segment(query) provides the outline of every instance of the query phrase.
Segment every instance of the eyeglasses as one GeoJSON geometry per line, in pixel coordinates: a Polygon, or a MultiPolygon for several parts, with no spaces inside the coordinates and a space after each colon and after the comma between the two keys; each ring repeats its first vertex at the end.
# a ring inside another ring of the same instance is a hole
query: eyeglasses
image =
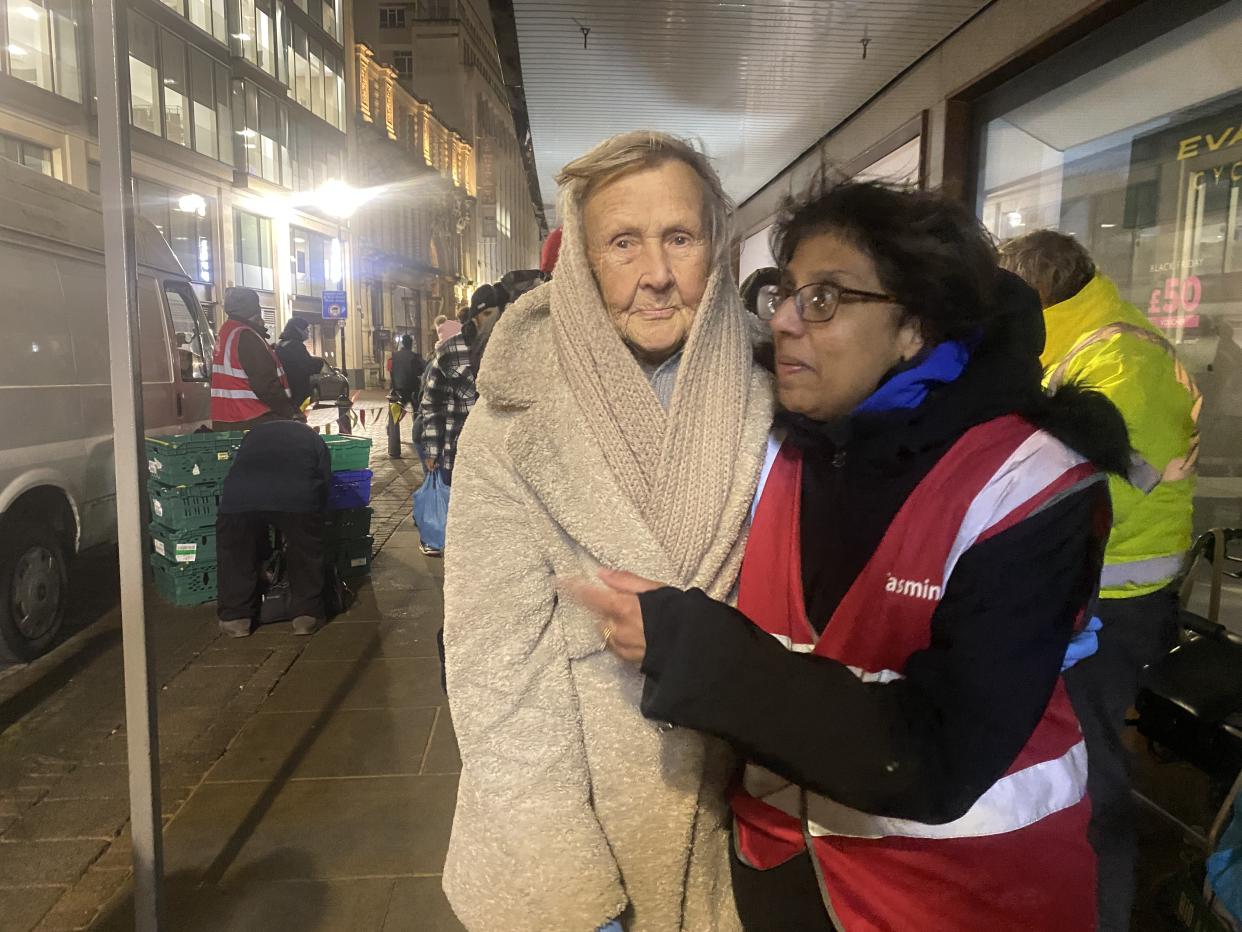
{"type": "Polygon", "coordinates": [[[779,285],[766,285],[760,288],[757,297],[756,314],[762,320],[771,321],[785,301],[792,297],[799,317],[803,322],[827,322],[834,317],[841,303],[872,301],[895,302],[895,298],[886,294],[847,288],[828,282],[813,282],[796,289],[789,289],[779,285]]]}

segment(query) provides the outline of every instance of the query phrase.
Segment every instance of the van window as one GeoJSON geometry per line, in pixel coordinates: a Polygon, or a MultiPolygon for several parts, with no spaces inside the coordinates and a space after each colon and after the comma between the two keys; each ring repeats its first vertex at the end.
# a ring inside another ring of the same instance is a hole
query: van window
{"type": "Polygon", "coordinates": [[[214,350],[214,338],[196,297],[188,286],[180,282],[165,282],[165,291],[175,334],[182,381],[209,381],[211,360],[214,350]]]}

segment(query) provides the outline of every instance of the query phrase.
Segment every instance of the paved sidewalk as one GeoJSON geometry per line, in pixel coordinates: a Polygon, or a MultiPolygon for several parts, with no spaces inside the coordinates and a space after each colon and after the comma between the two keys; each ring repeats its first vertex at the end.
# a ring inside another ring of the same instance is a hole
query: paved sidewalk
{"type": "MultiPolygon", "coordinates": [[[[183,930],[460,930],[439,889],[460,764],[440,685],[435,636],[442,615],[441,562],[424,557],[408,518],[410,494],[423,475],[408,447],[404,460],[387,459],[382,424],[367,424],[374,443],[373,529],[378,555],[352,609],[310,638],[294,638],[287,623],[263,627],[248,639],[219,638],[212,605],[178,610],[153,600],[148,609],[156,646],[169,929],[183,930]]],[[[128,929],[133,928],[118,610],[50,655],[38,670],[16,672],[0,692],[0,795],[0,930],[128,929]],[[39,673],[56,687],[40,688],[39,673]]]]}

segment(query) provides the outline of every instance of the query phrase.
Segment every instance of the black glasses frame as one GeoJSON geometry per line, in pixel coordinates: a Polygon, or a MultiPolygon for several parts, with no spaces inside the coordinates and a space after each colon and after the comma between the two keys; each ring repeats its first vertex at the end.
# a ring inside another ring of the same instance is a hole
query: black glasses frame
{"type": "Polygon", "coordinates": [[[888,294],[848,288],[829,281],[812,282],[793,290],[777,285],[767,285],[759,289],[756,302],[756,314],[762,320],[771,321],[781,306],[790,298],[794,299],[796,312],[802,321],[816,323],[830,321],[835,315],[841,303],[872,301],[895,303],[896,299],[888,294]],[[826,306],[821,308],[810,306],[812,289],[818,289],[832,295],[826,306]]]}

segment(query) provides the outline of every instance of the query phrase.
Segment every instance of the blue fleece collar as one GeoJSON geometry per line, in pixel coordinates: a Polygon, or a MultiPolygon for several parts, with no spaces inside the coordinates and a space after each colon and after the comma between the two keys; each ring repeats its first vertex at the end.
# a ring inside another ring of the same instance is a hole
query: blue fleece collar
{"type": "Polygon", "coordinates": [[[876,413],[899,409],[913,409],[922,404],[931,388],[956,380],[961,374],[969,361],[970,351],[966,343],[961,341],[945,341],[936,346],[917,364],[894,375],[884,383],[855,409],[854,414],[876,413]]]}

